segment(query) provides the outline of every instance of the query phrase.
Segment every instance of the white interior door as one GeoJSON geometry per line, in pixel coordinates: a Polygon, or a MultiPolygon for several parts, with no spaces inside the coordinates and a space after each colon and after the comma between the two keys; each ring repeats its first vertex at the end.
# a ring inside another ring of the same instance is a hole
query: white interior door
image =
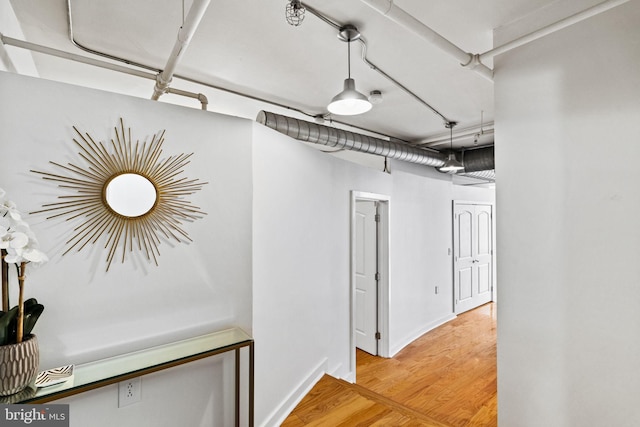
{"type": "Polygon", "coordinates": [[[355,267],[356,284],[355,295],[355,321],[356,347],[373,355],[377,355],[377,298],[378,246],[376,214],[378,202],[359,200],[356,203],[355,239],[356,248],[355,267]]]}
{"type": "Polygon", "coordinates": [[[475,308],[492,300],[493,294],[493,256],[492,205],[454,203],[454,286],[455,310],[456,314],[475,308]]]}

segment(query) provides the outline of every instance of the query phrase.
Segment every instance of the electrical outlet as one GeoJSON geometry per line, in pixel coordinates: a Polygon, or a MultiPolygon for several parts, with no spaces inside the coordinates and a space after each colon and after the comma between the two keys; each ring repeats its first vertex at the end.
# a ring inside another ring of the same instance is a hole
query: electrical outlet
{"type": "Polygon", "coordinates": [[[435,286],[435,294],[438,294],[439,292],[439,286],[435,286]]]}
{"type": "Polygon", "coordinates": [[[140,401],[141,399],[141,378],[139,377],[120,382],[118,386],[118,408],[122,407],[127,406],[140,401]]]}

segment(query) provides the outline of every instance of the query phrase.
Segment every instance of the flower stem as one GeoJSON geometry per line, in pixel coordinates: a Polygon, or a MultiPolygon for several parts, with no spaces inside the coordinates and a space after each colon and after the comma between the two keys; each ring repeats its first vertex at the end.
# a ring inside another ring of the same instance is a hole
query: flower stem
{"type": "Polygon", "coordinates": [[[26,262],[21,262],[19,274],[18,278],[19,288],[18,314],[17,324],[16,343],[21,343],[23,339],[24,323],[24,284],[25,278],[26,262]]]}
{"type": "Polygon", "coordinates": [[[9,303],[8,270],[8,264],[4,260],[7,253],[5,249],[1,249],[0,252],[2,260],[0,263],[2,283],[2,311],[6,312],[9,311],[9,303]]]}

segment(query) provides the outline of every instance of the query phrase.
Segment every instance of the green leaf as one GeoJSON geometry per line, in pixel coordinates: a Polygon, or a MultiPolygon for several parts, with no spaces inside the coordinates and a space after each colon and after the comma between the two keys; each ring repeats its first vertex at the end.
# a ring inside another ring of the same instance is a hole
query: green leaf
{"type": "Polygon", "coordinates": [[[36,299],[34,298],[28,298],[24,303],[24,307],[25,309],[30,306],[34,305],[38,303],[36,299]]]}
{"type": "Polygon", "coordinates": [[[44,310],[44,305],[35,303],[27,307],[25,302],[24,316],[23,329],[23,333],[25,337],[30,334],[40,316],[44,310]]]}
{"type": "Polygon", "coordinates": [[[7,312],[0,317],[0,345],[4,345],[12,343],[12,341],[15,341],[15,328],[17,320],[18,312],[18,306],[15,306],[7,312]]]}

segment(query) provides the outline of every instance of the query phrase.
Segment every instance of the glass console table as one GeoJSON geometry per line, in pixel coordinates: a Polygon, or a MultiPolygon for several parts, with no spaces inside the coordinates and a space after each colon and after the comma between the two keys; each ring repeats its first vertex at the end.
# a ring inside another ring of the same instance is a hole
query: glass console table
{"type": "Polygon", "coordinates": [[[250,427],[254,426],[254,340],[238,327],[225,330],[155,347],[112,357],[80,365],[74,367],[73,378],[62,384],[36,389],[31,387],[20,394],[12,403],[45,403],[122,381],[215,355],[235,350],[235,424],[239,427],[240,413],[240,351],[244,346],[249,348],[248,387],[248,422],[250,427]]]}

